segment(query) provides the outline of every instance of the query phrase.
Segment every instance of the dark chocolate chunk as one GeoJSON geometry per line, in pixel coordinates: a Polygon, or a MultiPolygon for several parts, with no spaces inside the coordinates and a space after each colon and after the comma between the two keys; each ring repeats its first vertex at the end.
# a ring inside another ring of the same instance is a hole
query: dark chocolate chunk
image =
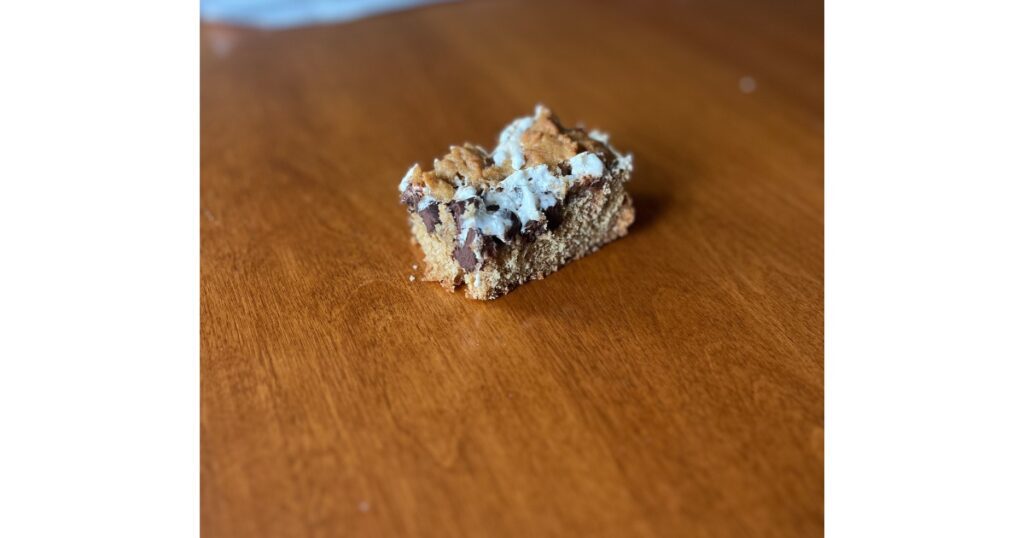
{"type": "Polygon", "coordinates": [[[553,231],[557,230],[563,221],[563,208],[561,202],[556,202],[556,204],[544,210],[544,213],[547,220],[547,229],[553,231]]]}
{"type": "Polygon", "coordinates": [[[433,233],[437,224],[439,221],[439,212],[437,203],[432,203],[418,213],[421,217],[428,232],[433,233]]]}
{"type": "Polygon", "coordinates": [[[569,189],[566,196],[566,199],[572,198],[581,193],[586,189],[596,192],[602,190],[606,183],[606,179],[603,177],[585,177],[573,184],[569,189]]]}
{"type": "Polygon", "coordinates": [[[512,212],[509,212],[509,216],[511,221],[511,225],[508,230],[506,239],[510,241],[516,238],[521,232],[522,224],[520,220],[516,214],[512,212]]]}
{"type": "Polygon", "coordinates": [[[406,205],[411,209],[415,208],[422,198],[422,191],[416,188],[412,185],[409,185],[400,197],[400,202],[406,205]]]}
{"type": "Polygon", "coordinates": [[[562,176],[567,176],[571,174],[571,165],[567,162],[569,161],[565,161],[558,164],[557,167],[559,171],[562,176]]]}
{"type": "Polygon", "coordinates": [[[489,211],[493,212],[498,210],[500,206],[496,205],[487,205],[486,208],[489,211]]]}
{"type": "Polygon", "coordinates": [[[544,224],[539,220],[533,220],[526,223],[523,232],[524,239],[531,242],[536,240],[537,236],[544,232],[545,230],[544,224]]]}
{"type": "Polygon", "coordinates": [[[500,239],[494,236],[482,236],[482,251],[488,257],[495,257],[499,248],[505,244],[500,239]]]}
{"type": "Polygon", "coordinates": [[[456,226],[456,230],[461,230],[461,218],[465,210],[466,201],[458,201],[448,204],[448,208],[451,213],[456,226]]]}
{"type": "Polygon", "coordinates": [[[471,228],[468,232],[464,244],[456,247],[453,252],[453,257],[465,271],[471,271],[475,269],[477,261],[476,256],[472,250],[471,244],[476,235],[475,229],[471,228]]]}

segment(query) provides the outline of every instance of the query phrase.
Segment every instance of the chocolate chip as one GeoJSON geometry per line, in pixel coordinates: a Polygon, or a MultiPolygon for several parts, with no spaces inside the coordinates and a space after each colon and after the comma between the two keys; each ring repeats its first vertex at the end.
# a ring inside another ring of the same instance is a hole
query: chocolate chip
{"type": "Polygon", "coordinates": [[[567,162],[562,162],[557,165],[559,171],[562,176],[567,176],[571,174],[571,165],[567,162]]]}
{"type": "Polygon", "coordinates": [[[556,204],[544,210],[544,213],[547,220],[547,229],[551,231],[557,230],[560,226],[563,220],[563,208],[561,202],[557,202],[556,204]]]}
{"type": "Polygon", "coordinates": [[[416,207],[422,198],[422,191],[416,188],[412,185],[409,185],[400,197],[400,202],[406,205],[411,209],[416,207]]]}
{"type": "Polygon", "coordinates": [[[465,201],[459,201],[448,204],[448,208],[452,216],[456,226],[456,230],[461,230],[461,218],[465,210],[465,201]]]}
{"type": "Polygon", "coordinates": [[[500,206],[496,205],[487,205],[486,208],[489,211],[493,212],[498,210],[500,206]]]}
{"type": "Polygon", "coordinates": [[[439,221],[439,212],[437,203],[432,203],[418,213],[421,217],[428,232],[433,233],[436,225],[439,221]]]}
{"type": "Polygon", "coordinates": [[[505,244],[500,239],[494,236],[482,236],[482,251],[489,257],[495,257],[499,248],[505,244]]]}
{"type": "Polygon", "coordinates": [[[475,269],[476,261],[476,257],[470,246],[464,245],[456,248],[453,253],[454,258],[456,259],[462,269],[466,271],[471,271],[475,269]]]}
{"type": "Polygon", "coordinates": [[[471,247],[472,242],[476,235],[475,229],[471,228],[468,232],[464,244],[455,248],[453,252],[453,257],[465,271],[472,271],[476,268],[477,259],[471,247]]]}
{"type": "Polygon", "coordinates": [[[516,237],[521,233],[522,224],[518,216],[514,213],[510,212],[509,215],[511,221],[511,225],[507,232],[507,239],[510,241],[516,237]]]}
{"type": "Polygon", "coordinates": [[[601,191],[606,183],[606,179],[602,177],[595,178],[587,177],[579,181],[575,182],[569,189],[566,195],[566,199],[572,198],[581,193],[586,189],[593,191],[601,191]]]}
{"type": "Polygon", "coordinates": [[[539,235],[545,231],[544,224],[538,220],[534,220],[526,223],[523,233],[523,237],[528,241],[535,241],[538,235],[539,235]]]}

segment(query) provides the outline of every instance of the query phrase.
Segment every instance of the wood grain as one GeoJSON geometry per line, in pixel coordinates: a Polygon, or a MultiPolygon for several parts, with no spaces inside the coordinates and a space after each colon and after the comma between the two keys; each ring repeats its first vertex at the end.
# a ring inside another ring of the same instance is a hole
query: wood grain
{"type": "Polygon", "coordinates": [[[205,537],[247,536],[759,536],[817,536],[823,530],[823,6],[810,2],[558,2],[493,2],[444,4],[345,24],[272,32],[203,26],[201,53],[201,525],[205,537]],[[628,237],[490,304],[473,302],[430,283],[407,280],[417,262],[395,186],[409,164],[429,162],[454,142],[492,144],[501,125],[545,102],[569,123],[581,121],[611,133],[614,144],[635,154],[637,221],[628,237]],[[739,79],[756,79],[755,92],[740,92],[739,79]]]}

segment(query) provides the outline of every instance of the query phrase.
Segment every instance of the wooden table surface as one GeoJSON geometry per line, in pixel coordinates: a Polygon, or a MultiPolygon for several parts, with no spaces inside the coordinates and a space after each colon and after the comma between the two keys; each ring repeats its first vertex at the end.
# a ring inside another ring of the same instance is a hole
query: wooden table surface
{"type": "Polygon", "coordinates": [[[439,5],[342,24],[272,32],[203,25],[201,41],[201,526],[204,537],[313,536],[688,536],[817,536],[823,529],[823,28],[821,3],[692,1],[682,2],[470,2],[439,5]],[[451,144],[471,141],[492,146],[501,126],[540,102],[550,105],[569,125],[581,121],[611,133],[613,144],[634,154],[637,221],[627,237],[495,302],[475,302],[410,277],[418,261],[395,185],[412,162],[428,163],[451,144]]]}

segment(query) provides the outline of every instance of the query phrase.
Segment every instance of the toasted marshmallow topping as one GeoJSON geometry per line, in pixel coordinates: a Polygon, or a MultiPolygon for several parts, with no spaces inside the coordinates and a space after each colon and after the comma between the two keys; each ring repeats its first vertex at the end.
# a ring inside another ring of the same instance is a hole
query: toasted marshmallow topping
{"type": "Polygon", "coordinates": [[[445,159],[435,160],[435,171],[423,172],[417,164],[408,170],[399,185],[399,190],[406,193],[410,187],[417,189],[415,199],[417,210],[422,210],[435,203],[464,202],[464,208],[460,218],[459,243],[465,243],[470,228],[478,230],[477,236],[495,236],[504,240],[517,221],[522,232],[530,222],[545,220],[544,211],[562,201],[573,185],[586,178],[597,178],[606,174],[632,170],[632,156],[621,154],[608,144],[608,135],[596,130],[589,133],[563,128],[545,107],[538,105],[533,117],[517,118],[502,130],[496,147],[490,154],[474,146],[453,147],[445,159]],[[573,155],[566,160],[559,160],[566,155],[573,155]]]}

